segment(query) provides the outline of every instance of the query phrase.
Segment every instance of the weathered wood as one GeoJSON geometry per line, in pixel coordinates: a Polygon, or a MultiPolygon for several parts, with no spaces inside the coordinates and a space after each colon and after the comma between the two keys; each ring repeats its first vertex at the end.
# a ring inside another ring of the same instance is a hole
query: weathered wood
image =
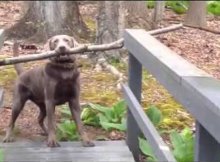
{"type": "Polygon", "coordinates": [[[150,144],[151,145],[156,157],[157,157],[158,161],[172,161],[172,162],[176,161],[173,156],[169,149],[169,147],[165,144],[160,136],[154,126],[149,119],[145,114],[142,107],[141,107],[139,103],[128,86],[124,85],[123,84],[124,97],[126,101],[128,104],[128,106],[134,117],[139,127],[147,139],[150,144]]]}
{"type": "MultiPolygon", "coordinates": [[[[110,50],[121,48],[123,47],[123,40],[121,39],[114,42],[106,44],[96,45],[91,45],[81,44],[77,47],[75,47],[69,50],[69,51],[65,53],[70,55],[82,53],[89,52],[101,51],[110,50]]],[[[24,62],[39,60],[47,59],[48,58],[57,56],[62,54],[61,53],[57,53],[54,49],[53,51],[47,51],[40,54],[24,55],[20,55],[19,57],[15,57],[9,58],[0,59],[0,66],[7,65],[24,62]]]]}
{"type": "MultiPolygon", "coordinates": [[[[1,143],[0,141],[0,147],[6,148],[11,147],[15,148],[17,147],[23,149],[23,148],[32,147],[32,148],[37,147],[44,148],[48,148],[46,144],[46,141],[30,141],[19,139],[19,141],[17,141],[10,143],[1,143]]],[[[122,148],[124,148],[126,144],[124,143],[126,142],[117,140],[115,141],[95,141],[96,145],[97,143],[96,147],[91,147],[92,149],[96,149],[98,145],[98,147],[102,147],[107,146],[105,147],[113,146],[117,145],[117,147],[122,148]]],[[[80,148],[82,147],[82,143],[78,141],[73,141],[75,142],[60,142],[60,144],[62,148],[67,147],[75,147],[73,148],[80,147],[80,148]]],[[[89,148],[83,147],[86,149],[90,149],[90,147],[87,147],[89,148]]],[[[129,149],[127,148],[126,148],[127,150],[129,149]]],[[[55,149],[57,148],[52,148],[55,149]]]]}
{"type": "Polygon", "coordinates": [[[3,29],[0,29],[0,49],[2,47],[5,39],[5,33],[3,29]]]}
{"type": "MultiPolygon", "coordinates": [[[[3,29],[0,29],[0,49],[2,47],[5,39],[5,34],[3,29]]],[[[3,100],[4,98],[3,99],[4,95],[3,97],[4,91],[2,87],[0,87],[0,109],[3,105],[3,100]]]]}
{"type": "MultiPolygon", "coordinates": [[[[139,102],[141,101],[141,90],[142,70],[142,66],[135,57],[131,54],[129,54],[129,80],[128,78],[129,85],[134,95],[139,102]]],[[[133,115],[130,110],[131,109],[128,109],[127,116],[127,143],[129,148],[133,154],[134,157],[136,162],[139,161],[139,157],[140,153],[139,148],[138,137],[139,137],[141,133],[136,121],[133,115]]]]}
{"type": "Polygon", "coordinates": [[[1,86],[0,88],[0,109],[3,105],[4,97],[4,90],[1,86]]]}
{"type": "Polygon", "coordinates": [[[217,161],[216,162],[220,160],[220,146],[218,142],[214,139],[206,129],[204,129],[202,125],[197,122],[196,125],[196,134],[195,155],[195,161],[204,162],[208,161],[213,162],[217,161]]]}
{"type": "Polygon", "coordinates": [[[4,156],[4,160],[8,162],[16,162],[20,161],[25,162],[32,161],[36,162],[43,161],[41,162],[52,161],[58,161],[86,162],[90,161],[95,162],[134,162],[134,160],[131,153],[126,145],[124,141],[95,141],[96,147],[82,147],[81,142],[60,142],[61,147],[55,148],[50,148],[46,147],[45,143],[37,142],[25,142],[5,143],[1,143],[0,146],[3,150],[4,156]]]}
{"type": "MultiPolygon", "coordinates": [[[[167,47],[151,36],[143,30],[125,30],[125,46],[142,64],[172,95],[172,96],[184,106],[210,134],[209,138],[206,139],[206,141],[212,141],[215,139],[219,146],[220,138],[220,124],[220,81],[219,81],[203,71],[197,68],[172,51],[167,47]]],[[[207,158],[212,156],[210,152],[206,152],[206,156],[207,158]]],[[[208,161],[212,161],[212,159],[205,159],[208,161]]],[[[209,149],[208,145],[206,149],[209,149]]],[[[215,147],[216,149],[219,147],[215,147]]]]}
{"type": "Polygon", "coordinates": [[[167,47],[151,36],[143,30],[126,30],[125,35],[125,45],[128,50],[135,55],[135,56],[150,73],[154,75],[159,82],[172,94],[174,98],[180,102],[188,111],[192,113],[201,124],[220,142],[220,131],[218,131],[220,128],[220,82],[212,77],[208,74],[201,70],[197,68],[178,55],[172,51],[167,47]]]}
{"type": "MultiPolygon", "coordinates": [[[[84,54],[88,52],[106,51],[108,50],[119,49],[123,47],[124,40],[123,38],[107,44],[93,45],[95,44],[81,44],[77,47],[76,48],[72,48],[67,54],[84,54]]],[[[40,54],[22,55],[21,55],[18,57],[8,58],[0,59],[0,66],[8,65],[13,64],[31,61],[41,60],[60,55],[61,54],[54,52],[56,51],[48,51],[40,54]]],[[[178,25],[173,25],[165,28],[149,31],[149,34],[155,35],[171,31],[176,30],[182,27],[184,25],[180,24],[176,24],[178,25]]],[[[3,31],[1,35],[1,30],[0,32],[0,45],[3,37],[3,31]],[[1,36],[2,34],[2,38],[1,36]]]]}

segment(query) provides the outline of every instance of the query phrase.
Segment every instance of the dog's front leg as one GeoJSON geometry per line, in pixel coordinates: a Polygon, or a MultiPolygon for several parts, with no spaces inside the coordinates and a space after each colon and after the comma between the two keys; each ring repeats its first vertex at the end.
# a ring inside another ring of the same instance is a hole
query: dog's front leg
{"type": "Polygon", "coordinates": [[[54,102],[50,100],[46,100],[46,109],[47,113],[48,125],[48,137],[47,146],[50,147],[58,147],[60,146],[56,139],[55,126],[55,106],[54,102]]]}
{"type": "Polygon", "coordinates": [[[82,139],[82,143],[84,147],[92,147],[96,145],[89,139],[87,134],[85,130],[84,129],[83,124],[80,117],[80,112],[81,114],[79,101],[78,99],[74,99],[70,101],[69,102],[69,106],[73,119],[75,120],[78,131],[82,139]]]}

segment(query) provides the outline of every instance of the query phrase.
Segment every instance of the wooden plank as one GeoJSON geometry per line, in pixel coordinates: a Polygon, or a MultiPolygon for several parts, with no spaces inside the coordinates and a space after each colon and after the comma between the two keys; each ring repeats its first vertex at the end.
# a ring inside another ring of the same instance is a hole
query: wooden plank
{"type": "Polygon", "coordinates": [[[21,153],[15,153],[17,152],[8,153],[6,152],[4,156],[6,161],[13,161],[17,160],[22,161],[30,161],[33,159],[37,159],[38,161],[43,160],[58,160],[62,161],[73,160],[77,159],[80,160],[95,160],[100,159],[108,161],[113,161],[117,160],[120,161],[120,159],[127,160],[130,158],[132,160],[131,155],[129,152],[125,153],[115,153],[117,152],[109,153],[102,153],[96,152],[92,153],[80,152],[82,153],[69,152],[61,153],[57,152],[43,153],[36,153],[38,152],[32,153],[27,152],[21,153]]]}
{"type": "Polygon", "coordinates": [[[208,74],[201,70],[197,68],[178,55],[172,51],[167,47],[151,36],[144,30],[138,30],[130,29],[125,31],[124,38],[125,36],[125,45],[128,50],[135,55],[135,56],[150,73],[171,93],[173,97],[183,105],[210,133],[219,143],[220,141],[220,124],[220,90],[219,81],[213,78],[208,74]]]}
{"type": "Polygon", "coordinates": [[[124,85],[123,84],[124,97],[127,103],[130,110],[134,116],[140,128],[145,136],[148,140],[155,154],[155,155],[159,161],[172,161],[172,162],[176,161],[172,154],[171,153],[168,146],[165,144],[155,128],[149,119],[145,114],[142,107],[141,107],[139,103],[128,86],[124,85]]]}
{"type": "MultiPolygon", "coordinates": [[[[3,87],[0,87],[0,108],[3,107],[4,95],[4,91],[3,87]]],[[[1,111],[0,110],[0,112],[1,112],[1,111]]]]}
{"type": "MultiPolygon", "coordinates": [[[[3,46],[5,37],[5,34],[3,29],[0,29],[0,48],[3,46]]],[[[0,87],[0,109],[3,105],[3,92],[4,92],[2,87],[0,87]]],[[[1,113],[1,109],[0,111],[1,113]]]]}
{"type": "MultiPolygon", "coordinates": [[[[42,141],[43,142],[39,141],[34,142],[32,141],[14,141],[16,142],[8,143],[0,143],[0,147],[6,148],[9,147],[22,147],[22,150],[24,146],[26,148],[28,147],[32,147],[49,148],[46,145],[46,143],[42,141]]],[[[117,140],[113,141],[94,141],[96,146],[97,147],[90,147],[92,148],[101,147],[101,146],[105,147],[112,146],[116,146],[120,148],[123,147],[127,147],[125,141],[121,140],[117,140]]],[[[60,142],[58,143],[62,146],[59,148],[70,147],[74,147],[74,148],[78,147],[82,147],[82,143],[79,141],[76,141],[72,142],[60,142]]],[[[86,148],[85,146],[84,148],[86,148]]]]}
{"type": "Polygon", "coordinates": [[[13,147],[3,148],[5,152],[14,152],[21,153],[26,152],[33,153],[37,151],[39,153],[47,153],[52,151],[53,152],[61,153],[70,152],[84,152],[88,153],[97,152],[103,153],[110,152],[129,152],[129,151],[128,147],[124,146],[123,147],[119,146],[116,147],[115,145],[109,145],[108,147],[104,146],[88,147],[74,147],[74,145],[70,147],[48,148],[49,147],[25,147],[21,149],[17,147],[13,147]]]}
{"type": "Polygon", "coordinates": [[[206,129],[204,129],[197,121],[196,126],[196,133],[195,154],[195,161],[202,161],[206,162],[207,161],[213,162],[217,161],[216,162],[220,160],[220,146],[218,142],[211,136],[209,132],[208,133],[206,129]]]}
{"type": "Polygon", "coordinates": [[[3,29],[0,29],[0,48],[3,46],[5,38],[5,33],[3,29]]]}
{"type": "Polygon", "coordinates": [[[5,162],[41,162],[39,161],[46,162],[84,162],[134,162],[132,155],[124,141],[95,141],[96,147],[83,147],[81,142],[60,142],[61,147],[55,148],[48,148],[44,143],[38,142],[23,142],[5,143],[1,143],[0,146],[3,150],[4,158],[5,162]]]}
{"type": "MultiPolygon", "coordinates": [[[[140,152],[138,138],[140,136],[141,132],[133,115],[129,109],[128,108],[127,115],[127,139],[126,139],[128,146],[132,153],[136,162],[140,161],[139,160],[140,152]]],[[[131,54],[129,54],[129,80],[128,78],[129,85],[134,95],[139,102],[141,101],[141,95],[142,83],[141,85],[142,79],[142,66],[135,57],[131,54]]]]}

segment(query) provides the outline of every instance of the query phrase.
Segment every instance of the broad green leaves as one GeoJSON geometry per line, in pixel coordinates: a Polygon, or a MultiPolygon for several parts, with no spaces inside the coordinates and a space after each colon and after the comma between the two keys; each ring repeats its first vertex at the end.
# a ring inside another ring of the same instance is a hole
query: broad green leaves
{"type": "Polygon", "coordinates": [[[171,142],[173,147],[173,153],[178,162],[186,162],[193,161],[194,159],[194,138],[191,130],[187,128],[186,128],[180,133],[173,131],[170,135],[171,142]]]}
{"type": "Polygon", "coordinates": [[[79,137],[77,132],[75,123],[69,120],[63,120],[63,122],[59,124],[58,123],[57,130],[57,136],[58,140],[67,141],[71,141],[78,140],[79,138],[79,137]]]}
{"type": "MultiPolygon", "coordinates": [[[[147,161],[148,161],[152,162],[157,161],[157,160],[152,150],[152,149],[147,140],[144,139],[139,137],[138,139],[139,141],[139,146],[142,153],[147,156],[147,161]]],[[[154,126],[158,126],[162,120],[162,114],[160,110],[156,107],[154,106],[150,106],[146,111],[146,113],[149,119],[150,119],[154,126]]]]}
{"type": "Polygon", "coordinates": [[[214,15],[220,16],[220,1],[208,1],[207,4],[207,9],[208,13],[210,13],[214,15]]]}
{"type": "Polygon", "coordinates": [[[0,149],[0,162],[3,162],[4,160],[4,156],[3,151],[4,150],[0,149]]]}
{"type": "MultiPolygon", "coordinates": [[[[82,112],[81,113],[81,118],[84,124],[99,127],[101,127],[106,130],[110,130],[115,129],[121,131],[125,131],[126,129],[126,120],[125,116],[126,110],[126,105],[124,100],[121,100],[115,104],[111,107],[107,107],[97,104],[89,103],[87,107],[83,108],[82,112]]],[[[62,123],[58,125],[58,137],[63,140],[70,138],[70,140],[74,140],[78,137],[74,135],[76,130],[75,129],[75,124],[74,127],[71,125],[75,123],[69,121],[70,118],[71,120],[71,114],[67,106],[63,106],[60,110],[61,113],[66,119],[62,121],[62,123]],[[73,136],[70,136],[72,132],[73,136]]]]}
{"type": "Polygon", "coordinates": [[[107,107],[101,106],[97,104],[89,104],[90,108],[94,110],[94,112],[95,110],[97,115],[93,118],[99,117],[97,118],[100,119],[95,121],[99,121],[100,126],[106,130],[110,130],[115,129],[122,131],[125,131],[126,129],[126,121],[125,117],[126,109],[126,105],[124,100],[122,100],[120,101],[111,107],[107,107]]]}
{"type": "Polygon", "coordinates": [[[156,107],[154,106],[150,106],[146,111],[146,113],[148,117],[154,125],[154,126],[158,126],[159,124],[162,120],[162,114],[160,110],[156,107]]]}
{"type": "Polygon", "coordinates": [[[150,162],[156,161],[156,158],[152,150],[152,149],[147,140],[144,139],[139,137],[138,139],[139,143],[139,147],[142,153],[147,156],[147,161],[151,161],[150,162]]]}
{"type": "MultiPolygon", "coordinates": [[[[189,2],[187,1],[166,1],[166,7],[171,9],[172,10],[176,13],[178,14],[182,14],[186,13],[187,9],[188,11],[189,6],[189,2]]],[[[217,16],[220,16],[220,1],[207,1],[207,12],[217,16]]],[[[150,8],[154,8],[155,4],[155,1],[147,1],[147,7],[150,8]]]]}

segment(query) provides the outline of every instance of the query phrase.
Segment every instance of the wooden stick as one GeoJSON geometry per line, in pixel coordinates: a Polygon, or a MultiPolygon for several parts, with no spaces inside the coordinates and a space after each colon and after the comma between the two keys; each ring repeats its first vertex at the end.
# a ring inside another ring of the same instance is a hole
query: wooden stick
{"type": "MultiPolygon", "coordinates": [[[[67,54],[83,54],[86,52],[91,52],[104,51],[108,50],[119,49],[123,47],[124,43],[124,39],[123,38],[114,42],[106,44],[96,45],[88,45],[82,44],[79,46],[71,49],[67,54]]],[[[0,59],[0,66],[8,65],[13,64],[31,61],[47,59],[47,58],[54,57],[59,55],[61,54],[54,51],[48,51],[40,54],[22,55],[21,55],[17,57],[8,58],[0,59]]],[[[155,35],[172,31],[180,28],[184,25],[180,24],[176,24],[178,25],[172,25],[172,26],[160,29],[153,30],[148,32],[149,34],[154,35],[155,35]]]]}
{"type": "Polygon", "coordinates": [[[202,30],[213,33],[214,34],[220,34],[220,31],[214,30],[207,27],[198,27],[184,24],[185,27],[193,28],[202,30]]]}

